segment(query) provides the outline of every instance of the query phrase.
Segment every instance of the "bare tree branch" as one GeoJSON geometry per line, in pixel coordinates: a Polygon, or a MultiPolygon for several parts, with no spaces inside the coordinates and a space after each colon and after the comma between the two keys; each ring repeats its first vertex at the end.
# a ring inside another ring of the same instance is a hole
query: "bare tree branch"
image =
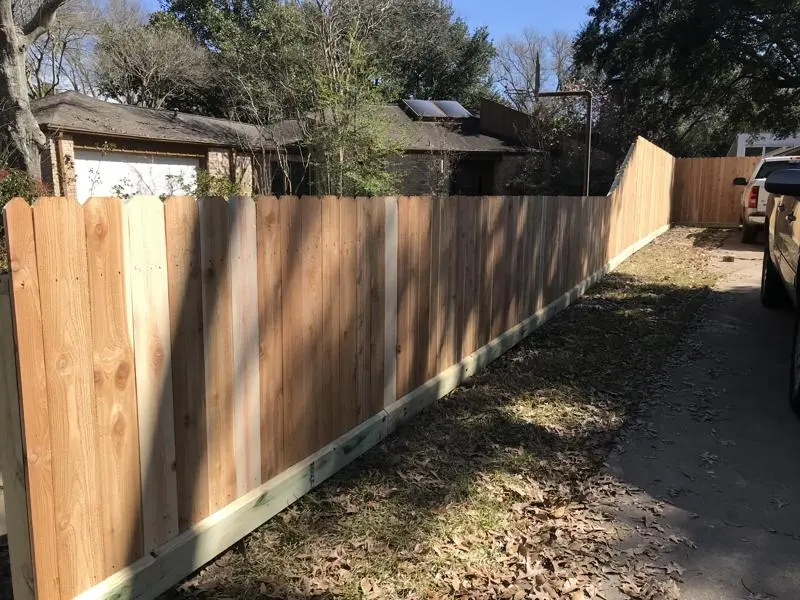
{"type": "Polygon", "coordinates": [[[22,32],[25,37],[26,43],[30,44],[34,42],[41,36],[45,34],[51,25],[55,16],[56,12],[67,0],[45,0],[22,28],[22,32]]]}

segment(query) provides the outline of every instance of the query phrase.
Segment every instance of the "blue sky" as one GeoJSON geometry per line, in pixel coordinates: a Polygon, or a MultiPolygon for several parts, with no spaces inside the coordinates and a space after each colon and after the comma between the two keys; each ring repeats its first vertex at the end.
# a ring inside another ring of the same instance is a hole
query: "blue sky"
{"type": "Polygon", "coordinates": [[[455,11],[473,27],[485,25],[489,28],[492,39],[499,42],[505,35],[514,34],[526,28],[530,28],[543,33],[560,30],[575,34],[588,19],[586,13],[588,8],[595,3],[590,0],[452,0],[455,11]]]}
{"type": "MultiPolygon", "coordinates": [[[[474,28],[483,25],[488,26],[492,38],[496,41],[500,41],[504,35],[516,33],[527,27],[546,33],[555,30],[562,30],[574,34],[587,19],[585,10],[594,3],[590,0],[452,0],[456,12],[474,28]]],[[[147,10],[155,10],[159,8],[160,0],[140,0],[147,10]]]]}

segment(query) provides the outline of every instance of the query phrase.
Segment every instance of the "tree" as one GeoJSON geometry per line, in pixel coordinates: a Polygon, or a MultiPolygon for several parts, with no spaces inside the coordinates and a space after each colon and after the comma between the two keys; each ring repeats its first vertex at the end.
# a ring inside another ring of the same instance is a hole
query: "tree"
{"type": "MultiPolygon", "coordinates": [[[[485,27],[471,32],[464,21],[457,18],[449,2],[438,0],[335,0],[327,3],[332,10],[344,5],[358,14],[380,8],[380,20],[363,41],[363,50],[372,60],[372,80],[379,83],[379,90],[384,100],[394,101],[402,97],[455,99],[471,105],[480,95],[491,95],[489,69],[494,50],[485,27]]],[[[281,36],[279,29],[265,22],[264,15],[275,13],[282,8],[313,7],[315,3],[303,0],[166,0],[166,12],[174,16],[190,30],[198,41],[220,57],[226,53],[225,46],[242,31],[260,31],[281,36]]],[[[263,35],[257,40],[258,44],[271,45],[274,38],[263,35]]],[[[209,111],[218,114],[226,112],[226,107],[210,106],[209,111]]]]}
{"type": "Polygon", "coordinates": [[[375,83],[377,68],[375,36],[399,0],[304,0],[297,2],[261,0],[236,11],[224,6],[207,6],[200,12],[197,3],[184,4],[182,11],[174,13],[180,20],[202,12],[202,23],[187,24],[213,51],[222,86],[226,89],[224,112],[234,118],[257,125],[261,133],[261,146],[255,157],[260,164],[278,160],[287,191],[292,191],[287,141],[298,151],[300,160],[313,171],[319,193],[377,194],[390,191],[394,181],[386,166],[398,150],[390,140],[388,126],[376,106],[383,100],[375,83]],[[287,138],[277,124],[288,120],[296,130],[287,138]],[[302,141],[299,146],[295,143],[298,134],[302,141]]]}
{"type": "Polygon", "coordinates": [[[453,99],[468,105],[477,105],[481,96],[491,96],[490,65],[495,53],[487,28],[481,27],[471,32],[467,24],[456,16],[451,5],[440,0],[407,0],[392,4],[371,42],[377,58],[377,74],[384,96],[391,100],[411,97],[425,99],[453,99]]]}
{"type": "Polygon", "coordinates": [[[800,2],[784,0],[599,0],[590,11],[591,20],[581,32],[576,43],[576,62],[599,70],[613,86],[624,119],[635,132],[647,136],[676,154],[715,154],[725,150],[735,132],[763,130],[787,133],[796,130],[800,122],[800,2]]]}
{"type": "Polygon", "coordinates": [[[100,21],[100,13],[92,4],[85,0],[68,0],[47,32],[29,47],[28,60],[28,75],[29,97],[34,98],[41,98],[66,88],[90,95],[95,95],[92,54],[95,37],[100,21]]]}
{"type": "Polygon", "coordinates": [[[504,97],[515,109],[525,111],[532,110],[535,103],[533,91],[536,85],[536,58],[540,56],[542,82],[542,90],[562,90],[568,83],[571,76],[572,64],[572,40],[568,34],[556,31],[548,35],[544,35],[532,29],[525,28],[519,36],[506,36],[498,46],[497,54],[492,64],[493,79],[504,97]]]}
{"type": "Polygon", "coordinates": [[[96,64],[98,87],[102,94],[127,104],[159,109],[166,108],[171,101],[191,95],[201,89],[210,80],[209,56],[205,48],[198,47],[186,29],[176,21],[163,20],[144,24],[117,24],[111,21],[101,30],[96,49],[96,64]]]}
{"type": "Polygon", "coordinates": [[[377,59],[370,45],[373,34],[380,29],[399,0],[313,0],[305,3],[302,8],[312,38],[310,70],[312,74],[311,98],[313,109],[307,120],[301,117],[301,123],[307,123],[304,127],[304,141],[312,150],[312,164],[316,167],[318,181],[323,193],[370,195],[388,194],[394,191],[394,176],[388,167],[393,156],[399,154],[399,149],[389,138],[389,123],[383,119],[378,105],[380,97],[372,78],[377,59]]]}
{"type": "Polygon", "coordinates": [[[2,132],[3,142],[10,149],[13,163],[28,172],[33,177],[41,179],[40,152],[46,145],[46,139],[31,111],[28,95],[28,80],[26,66],[29,47],[48,31],[57,11],[67,0],[45,0],[38,4],[23,5],[15,4],[13,0],[0,0],[0,97],[6,101],[0,104],[0,116],[5,127],[2,132]]]}

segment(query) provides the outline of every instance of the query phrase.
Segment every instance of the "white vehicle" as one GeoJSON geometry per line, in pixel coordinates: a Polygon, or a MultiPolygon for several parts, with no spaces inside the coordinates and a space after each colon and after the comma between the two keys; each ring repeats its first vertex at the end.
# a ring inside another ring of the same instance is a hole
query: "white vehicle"
{"type": "Polygon", "coordinates": [[[749,180],[739,177],[734,180],[734,185],[745,186],[741,201],[740,222],[742,226],[742,242],[747,243],[755,243],[759,231],[764,231],[767,203],[769,195],[764,186],[767,178],[771,173],[789,168],[800,168],[800,156],[775,156],[766,157],[759,162],[749,180]]]}

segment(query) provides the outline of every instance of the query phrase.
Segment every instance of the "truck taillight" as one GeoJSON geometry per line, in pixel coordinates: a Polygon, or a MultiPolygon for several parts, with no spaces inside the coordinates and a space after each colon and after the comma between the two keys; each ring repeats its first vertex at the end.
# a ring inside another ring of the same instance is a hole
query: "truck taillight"
{"type": "Polygon", "coordinates": [[[759,192],[760,188],[757,186],[751,187],[750,194],[748,204],[748,208],[755,209],[758,205],[759,192]]]}

